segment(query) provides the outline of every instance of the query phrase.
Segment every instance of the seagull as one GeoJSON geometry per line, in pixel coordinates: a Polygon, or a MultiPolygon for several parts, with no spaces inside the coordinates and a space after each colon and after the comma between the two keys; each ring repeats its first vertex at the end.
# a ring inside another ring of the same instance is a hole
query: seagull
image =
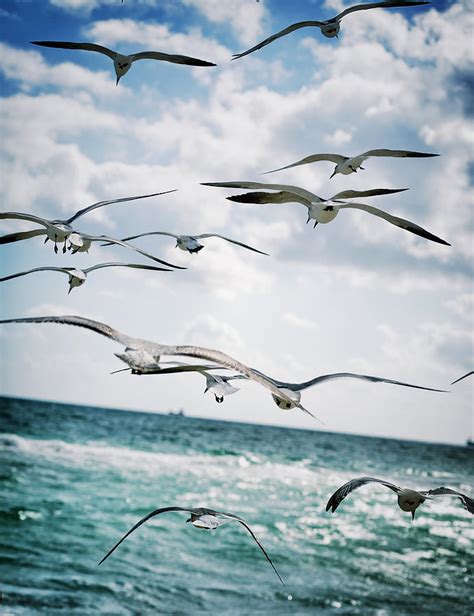
{"type": "Polygon", "coordinates": [[[374,149],[352,157],[348,157],[337,154],[317,154],[311,155],[291,164],[263,173],[268,174],[298,166],[320,161],[330,161],[336,163],[336,166],[330,178],[330,179],[339,173],[345,175],[356,173],[358,169],[365,169],[361,166],[369,157],[387,157],[410,158],[419,158],[440,156],[438,154],[426,153],[404,150],[378,149],[374,149]]]}
{"type": "Polygon", "coordinates": [[[26,213],[16,212],[0,212],[0,219],[13,219],[29,221],[41,225],[46,229],[41,234],[39,230],[33,231],[22,232],[5,236],[1,239],[0,243],[8,243],[28,239],[37,235],[46,234],[45,244],[48,240],[54,241],[55,254],[58,250],[57,243],[64,242],[62,252],[66,253],[66,240],[73,231],[71,223],[80,217],[93,210],[111,204],[125,202],[157,196],[176,192],[177,188],[173,190],[151,194],[121,198],[97,202],[78,211],[73,215],[67,219],[61,220],[51,220],[26,213]]]}
{"type": "Polygon", "coordinates": [[[245,182],[232,182],[202,183],[202,185],[218,187],[252,189],[265,189],[279,192],[274,193],[264,192],[253,192],[227,197],[228,200],[241,203],[273,203],[277,204],[295,202],[303,204],[308,210],[307,224],[313,218],[315,228],[318,223],[325,224],[331,222],[337,215],[340,209],[348,208],[361,210],[383,219],[392,224],[431,241],[450,246],[446,241],[432,234],[423,228],[410,221],[392,215],[384,211],[364,203],[345,202],[346,199],[389,194],[405,191],[409,189],[374,189],[365,191],[347,190],[340,192],[328,199],[324,199],[297,186],[243,181],[245,182]]]}
{"type": "MultiPolygon", "coordinates": [[[[352,378],[376,383],[380,382],[412,388],[443,393],[447,391],[430,388],[375,376],[352,373],[335,373],[318,376],[308,381],[297,383],[291,383],[280,381],[268,376],[256,369],[252,368],[254,372],[264,377],[273,383],[279,390],[285,394],[286,398],[272,394],[272,398],[278,407],[283,410],[289,410],[295,407],[295,403],[300,402],[302,392],[312,386],[321,384],[328,381],[346,378],[352,378]]],[[[237,388],[230,386],[229,381],[246,377],[241,375],[229,376],[215,375],[207,374],[204,369],[203,372],[208,380],[205,392],[209,390],[214,391],[217,402],[222,402],[225,395],[228,395],[236,392],[237,388]]]]}
{"type": "Polygon", "coordinates": [[[270,256],[264,252],[245,244],[221,235],[213,233],[209,233],[197,235],[179,235],[167,232],[154,231],[156,232],[149,232],[124,238],[123,241],[127,241],[150,235],[159,235],[172,237],[176,239],[176,247],[191,254],[196,254],[205,247],[197,240],[212,237],[216,237],[263,255],[270,256]]]}
{"type": "MultiPolygon", "coordinates": [[[[135,361],[139,367],[149,364],[159,362],[161,355],[186,356],[198,358],[218,363],[222,366],[245,375],[249,379],[258,383],[284,399],[288,399],[285,393],[279,391],[272,381],[251,369],[239,361],[220,351],[203,347],[187,345],[165,345],[138,338],[134,338],[124,334],[106,324],[83,317],[71,315],[63,316],[48,316],[17,318],[0,321],[0,324],[13,323],[54,323],[81,327],[88,329],[115,341],[125,346],[125,352],[117,356],[132,368],[135,361]]],[[[312,414],[297,401],[294,405],[310,415],[312,414]]]]}
{"type": "Polygon", "coordinates": [[[251,53],[296,30],[306,27],[318,27],[323,35],[328,38],[337,37],[340,30],[340,22],[343,17],[353,12],[375,8],[394,8],[430,4],[430,2],[392,1],[384,1],[386,2],[367,3],[349,7],[331,19],[323,21],[308,21],[298,22],[293,24],[273,35],[249,49],[241,53],[233,55],[232,60],[241,58],[251,53]]]}
{"type": "Polygon", "coordinates": [[[187,56],[179,55],[172,55],[155,51],[146,51],[128,55],[121,54],[104,46],[93,43],[81,42],[49,41],[32,41],[31,43],[39,46],[55,48],[84,50],[102,53],[113,60],[116,77],[116,84],[117,86],[121,78],[128,72],[131,67],[133,62],[144,59],[151,59],[186,65],[207,67],[212,66],[216,66],[216,64],[187,56]]]}
{"type": "Polygon", "coordinates": [[[452,382],[451,385],[455,384],[464,379],[474,374],[474,371],[471,371],[452,382]]]}
{"type": "Polygon", "coordinates": [[[192,515],[185,521],[192,524],[195,527],[200,529],[213,530],[226,523],[233,521],[240,523],[250,534],[272,567],[281,583],[285,585],[281,577],[267,553],[256,537],[252,530],[242,518],[234,514],[221,512],[205,508],[196,508],[192,509],[179,507],[166,507],[157,509],[142,518],[114,545],[98,564],[102,564],[129,535],[140,526],[153,517],[168,512],[186,512],[192,515]]]}
{"type": "Polygon", "coordinates": [[[339,488],[330,498],[326,506],[326,511],[335,512],[342,500],[353,491],[368,483],[379,483],[390,489],[397,494],[399,507],[404,511],[411,512],[412,522],[415,518],[415,513],[417,508],[426,500],[438,496],[450,495],[459,497],[464,507],[472,514],[474,514],[474,500],[461,493],[449,488],[441,487],[435,489],[424,491],[417,491],[410,489],[402,488],[384,480],[370,477],[360,477],[349,481],[339,488]]]}
{"type": "Polygon", "coordinates": [[[11,279],[37,272],[46,271],[56,271],[68,275],[69,279],[69,287],[68,294],[75,288],[83,285],[87,278],[88,273],[97,269],[112,267],[124,267],[148,270],[161,271],[173,271],[169,269],[146,265],[115,262],[109,262],[95,265],[85,269],[81,269],[70,267],[40,267],[21,272],[1,278],[0,277],[0,282],[4,282],[11,279]]]}

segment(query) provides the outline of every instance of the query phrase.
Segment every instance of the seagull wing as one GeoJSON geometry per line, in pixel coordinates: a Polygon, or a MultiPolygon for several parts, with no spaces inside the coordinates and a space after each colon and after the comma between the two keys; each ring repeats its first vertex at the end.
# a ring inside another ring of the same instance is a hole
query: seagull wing
{"type": "Polygon", "coordinates": [[[256,382],[268,389],[276,396],[296,406],[313,417],[313,415],[299,403],[292,400],[283,392],[278,389],[270,379],[257,372],[235,359],[220,351],[196,346],[186,346],[184,345],[171,347],[171,346],[160,345],[160,352],[164,355],[181,355],[200,358],[218,363],[230,369],[245,375],[247,378],[256,382]]]}
{"type": "Polygon", "coordinates": [[[394,216],[386,212],[372,206],[366,204],[349,203],[338,206],[341,208],[350,208],[362,210],[381,218],[392,224],[431,241],[445,245],[450,246],[446,241],[432,234],[428,231],[412,222],[405,219],[394,216]]]}
{"type": "Polygon", "coordinates": [[[160,362],[153,368],[147,369],[146,372],[141,373],[145,375],[150,375],[171,374],[185,372],[200,372],[204,374],[206,370],[221,370],[226,368],[220,365],[192,364],[185,364],[177,365],[167,368],[160,367],[164,364],[170,363],[172,362],[160,362]]]}
{"type": "Polygon", "coordinates": [[[46,234],[46,229],[38,229],[34,230],[22,232],[19,232],[6,235],[0,237],[0,244],[5,244],[9,243],[23,240],[31,238],[37,236],[46,234]]]}
{"type": "MultiPolygon", "coordinates": [[[[178,235],[167,232],[161,232],[158,231],[154,232],[148,232],[124,238],[121,241],[123,242],[132,240],[137,239],[141,237],[153,235],[160,235],[172,237],[176,238],[180,237],[178,235]]],[[[106,245],[108,244],[103,244],[106,245]]]]}
{"type": "Polygon", "coordinates": [[[457,379],[451,383],[451,385],[455,384],[464,379],[474,374],[474,371],[471,371],[457,379]]]}
{"type": "Polygon", "coordinates": [[[60,222],[67,224],[71,223],[76,219],[93,210],[104,206],[109,204],[125,202],[157,196],[175,192],[178,190],[176,189],[167,191],[144,195],[127,197],[123,198],[116,199],[103,201],[98,202],[89,206],[78,211],[72,216],[68,219],[60,222]]]}
{"type": "Polygon", "coordinates": [[[258,540],[254,533],[248,524],[243,519],[238,516],[229,513],[215,512],[216,514],[237,522],[241,524],[249,533],[252,537],[272,567],[281,583],[284,585],[284,582],[266,551],[258,540]]]}
{"type": "Polygon", "coordinates": [[[294,163],[269,171],[263,173],[268,174],[298,166],[315,162],[322,161],[329,161],[338,164],[349,158],[347,157],[336,154],[327,154],[324,153],[320,154],[316,154],[308,156],[294,163]]]}
{"type": "Polygon", "coordinates": [[[128,336],[103,323],[83,317],[72,315],[65,315],[63,316],[54,316],[30,317],[2,320],[0,322],[4,324],[9,323],[53,323],[69,325],[81,327],[88,329],[115,341],[127,347],[136,345],[143,341],[128,336]]]}
{"type": "Polygon", "coordinates": [[[216,237],[227,241],[234,244],[250,250],[258,253],[264,255],[269,256],[268,253],[263,252],[248,245],[240,242],[218,234],[212,233],[206,233],[208,234],[203,234],[192,236],[197,239],[203,239],[211,237],[216,237]]]}
{"type": "Polygon", "coordinates": [[[329,200],[345,199],[366,197],[373,196],[392,194],[405,191],[410,189],[404,188],[406,189],[372,189],[364,191],[348,190],[342,191],[331,197],[329,200]]]}
{"type": "Polygon", "coordinates": [[[258,189],[280,191],[286,191],[299,196],[309,202],[320,202],[324,200],[320,197],[297,186],[280,184],[272,184],[257,182],[252,182],[245,181],[241,182],[229,182],[207,183],[202,183],[202,185],[217,187],[249,189],[258,189]]]}
{"type": "Polygon", "coordinates": [[[345,16],[350,13],[357,11],[370,9],[375,8],[393,8],[411,6],[417,6],[426,4],[430,4],[430,2],[423,2],[401,1],[383,1],[385,2],[368,3],[364,4],[356,5],[349,7],[336,16],[332,21],[339,21],[345,16]]]}
{"type": "Polygon", "coordinates": [[[25,271],[1,278],[0,279],[0,283],[8,280],[26,275],[37,272],[44,271],[56,271],[64,273],[69,275],[69,270],[74,269],[72,268],[48,267],[38,267],[25,271]]]}
{"type": "Polygon", "coordinates": [[[18,212],[0,212],[0,219],[11,219],[24,220],[42,225],[46,228],[51,221],[31,214],[18,212]]]}
{"type": "Polygon", "coordinates": [[[363,157],[406,157],[413,158],[430,157],[434,157],[439,156],[439,154],[425,153],[418,152],[412,151],[401,150],[381,149],[373,149],[375,150],[370,150],[361,154],[354,158],[363,157]]]}
{"type": "Polygon", "coordinates": [[[286,35],[291,33],[296,30],[306,27],[322,27],[324,24],[324,22],[316,21],[305,21],[299,22],[293,24],[273,35],[264,40],[253,47],[241,53],[233,55],[232,60],[238,59],[243,57],[261,48],[286,35]]]}
{"type": "Polygon", "coordinates": [[[147,521],[153,517],[160,514],[168,512],[179,512],[183,511],[186,512],[195,513],[194,509],[190,509],[178,507],[167,507],[163,508],[160,508],[153,511],[141,519],[119,540],[109,551],[101,560],[98,565],[102,564],[115,550],[131,533],[147,521]]]}
{"type": "Polygon", "coordinates": [[[424,491],[420,491],[420,494],[424,496],[441,496],[448,495],[455,496],[459,497],[465,508],[472,514],[474,514],[474,499],[471,498],[457,491],[444,487],[440,487],[435,489],[424,491]]]}
{"type": "Polygon", "coordinates": [[[330,511],[335,512],[340,503],[353,491],[368,483],[374,482],[379,483],[389,488],[393,491],[398,494],[401,488],[387,481],[370,477],[362,477],[360,478],[352,479],[336,490],[329,500],[326,506],[326,511],[330,511]]]}
{"type": "Polygon", "coordinates": [[[87,273],[94,270],[103,268],[112,267],[125,267],[141,269],[147,270],[162,271],[174,271],[169,269],[154,266],[138,264],[134,264],[117,262],[109,262],[95,265],[83,270],[87,273]]]}
{"type": "Polygon", "coordinates": [[[369,375],[365,375],[353,373],[334,373],[332,374],[322,375],[301,383],[287,383],[278,381],[274,381],[277,386],[296,391],[301,391],[313,386],[332,380],[347,378],[352,378],[376,383],[379,382],[397,385],[412,388],[430,391],[446,393],[446,391],[406,383],[395,380],[378,377],[369,375]]]}
{"type": "Polygon", "coordinates": [[[153,256],[146,252],[130,244],[120,240],[104,235],[97,236],[93,236],[86,234],[79,234],[85,239],[92,241],[101,241],[105,243],[102,245],[116,244],[133,250],[142,255],[154,261],[166,266],[178,269],[188,269],[184,267],[171,264],[165,261],[153,256]]]}
{"type": "Polygon", "coordinates": [[[106,55],[114,60],[117,54],[118,53],[105,47],[97,44],[91,43],[83,43],[59,41],[32,41],[31,43],[39,46],[55,48],[72,49],[91,51],[99,52],[106,55]]]}
{"type": "Polygon", "coordinates": [[[261,192],[251,192],[233,196],[226,197],[226,199],[235,202],[243,203],[266,204],[274,204],[291,203],[293,202],[302,204],[309,208],[312,204],[306,199],[294,193],[286,191],[282,191],[275,193],[264,192],[260,191],[261,192]]]}
{"type": "Polygon", "coordinates": [[[132,55],[132,61],[135,61],[143,59],[151,59],[170,62],[173,63],[197,66],[216,66],[216,64],[199,59],[182,55],[172,55],[155,51],[144,51],[132,55]]]}

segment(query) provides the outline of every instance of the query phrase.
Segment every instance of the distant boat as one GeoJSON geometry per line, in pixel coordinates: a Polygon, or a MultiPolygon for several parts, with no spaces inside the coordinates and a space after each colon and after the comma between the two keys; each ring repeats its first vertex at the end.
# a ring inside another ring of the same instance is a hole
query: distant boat
{"type": "Polygon", "coordinates": [[[473,448],[474,448],[474,439],[473,441],[470,437],[469,439],[467,439],[466,443],[466,447],[473,448]]]}
{"type": "MultiPolygon", "coordinates": [[[[181,417],[185,416],[185,414],[183,410],[181,409],[175,412],[171,411],[168,412],[169,417],[170,416],[177,416],[181,417]]],[[[474,446],[474,443],[473,444],[474,446]]]]}

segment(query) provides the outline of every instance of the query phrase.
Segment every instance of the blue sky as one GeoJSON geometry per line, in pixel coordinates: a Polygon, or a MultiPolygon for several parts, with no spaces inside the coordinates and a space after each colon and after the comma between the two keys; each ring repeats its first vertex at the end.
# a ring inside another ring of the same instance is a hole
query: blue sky
{"type": "MultiPolygon", "coordinates": [[[[2,133],[2,200],[5,210],[27,211],[52,218],[64,217],[98,200],[179,188],[173,195],[105,208],[80,219],[79,229],[118,237],[153,230],[187,233],[217,232],[271,253],[268,258],[210,239],[198,256],[180,253],[169,238],[145,238],[136,244],[188,270],[166,274],[102,269],[69,295],[63,278],[53,272],[27,276],[2,284],[2,318],[48,314],[77,314],[99,319],[128,334],[170,344],[193,343],[220,349],[280,380],[297,382],[330,372],[355,371],[442,388],[473,366],[472,281],[472,75],[472,2],[438,3],[413,9],[365,11],[344,17],[339,39],[326,40],[316,29],[301,30],[233,63],[230,57],[295,21],[331,17],[345,5],[338,1],[174,0],[46,0],[39,2],[2,1],[1,129],[2,133]],[[199,186],[200,181],[254,180],[295,184],[326,197],[346,188],[411,188],[406,192],[372,199],[373,205],[414,221],[453,244],[449,247],[433,244],[361,212],[344,211],[330,225],[305,226],[306,212],[300,205],[259,206],[233,204],[224,199],[234,191],[199,186]],[[219,64],[214,68],[194,68],[151,61],[137,62],[116,88],[112,62],[99,54],[33,47],[29,40],[95,41],[126,53],[148,49],[194,56],[219,64]],[[365,172],[328,179],[334,166],[324,162],[262,177],[260,173],[320,151],[353,154],[377,147],[410,149],[442,154],[439,158],[412,160],[383,159],[367,161],[365,172]]],[[[2,326],[2,390],[7,394],[165,412],[179,407],[194,415],[313,428],[314,423],[297,411],[282,413],[263,389],[246,383],[219,407],[205,390],[202,376],[138,377],[108,374],[122,366],[113,354],[121,347],[87,332],[59,326],[2,326]]],[[[431,394],[387,386],[340,381],[306,391],[302,400],[331,430],[462,443],[472,431],[472,382],[462,381],[448,394],[431,394]]],[[[123,250],[95,247],[91,255],[57,255],[38,238],[2,247],[2,275],[42,265],[85,267],[109,260],[140,261],[123,250]]],[[[6,234],[32,225],[3,220],[0,231],[6,234]]]]}

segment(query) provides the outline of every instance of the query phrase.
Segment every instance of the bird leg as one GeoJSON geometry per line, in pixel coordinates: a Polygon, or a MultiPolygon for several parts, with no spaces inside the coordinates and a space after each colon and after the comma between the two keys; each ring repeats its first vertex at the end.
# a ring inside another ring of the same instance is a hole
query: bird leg
{"type": "Polygon", "coordinates": [[[62,253],[65,254],[66,252],[66,239],[65,237],[63,246],[62,251],[62,253]]]}
{"type": "Polygon", "coordinates": [[[313,230],[318,224],[318,221],[315,221],[313,226],[313,230]]]}
{"type": "Polygon", "coordinates": [[[215,395],[215,399],[217,403],[222,403],[224,399],[224,396],[218,396],[216,393],[215,395]]]}
{"type": "Polygon", "coordinates": [[[57,237],[55,234],[54,247],[54,251],[57,255],[58,252],[57,241],[57,237]]]}

